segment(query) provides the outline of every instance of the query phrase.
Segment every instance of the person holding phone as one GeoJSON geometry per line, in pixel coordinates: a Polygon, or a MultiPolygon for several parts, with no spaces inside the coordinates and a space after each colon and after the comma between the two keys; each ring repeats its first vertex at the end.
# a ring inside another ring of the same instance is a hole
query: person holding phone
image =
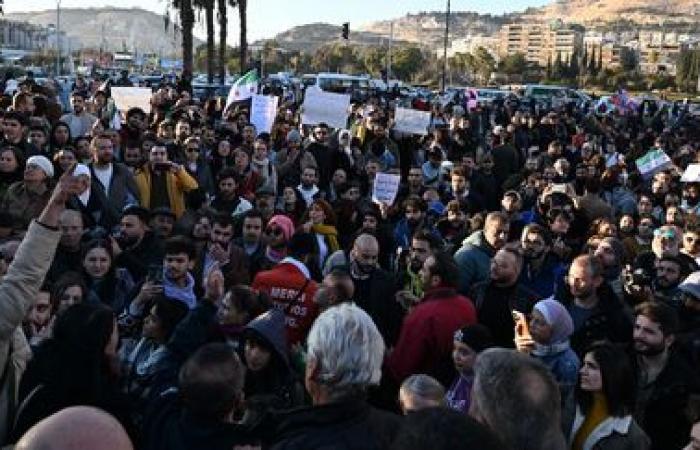
{"type": "Polygon", "coordinates": [[[198,183],[192,176],[188,174],[184,167],[168,160],[168,154],[166,146],[161,142],[157,142],[151,149],[149,155],[149,162],[136,171],[135,178],[142,206],[151,209],[159,207],[169,207],[178,218],[185,212],[185,194],[198,188],[198,183]]]}

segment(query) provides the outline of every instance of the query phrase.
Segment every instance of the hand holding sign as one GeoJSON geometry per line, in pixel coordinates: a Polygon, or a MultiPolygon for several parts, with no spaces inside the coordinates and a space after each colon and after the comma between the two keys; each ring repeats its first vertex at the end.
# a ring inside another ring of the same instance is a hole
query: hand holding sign
{"type": "Polygon", "coordinates": [[[372,198],[374,202],[381,204],[392,205],[397,195],[400,182],[400,176],[381,172],[376,175],[374,183],[372,198]]]}

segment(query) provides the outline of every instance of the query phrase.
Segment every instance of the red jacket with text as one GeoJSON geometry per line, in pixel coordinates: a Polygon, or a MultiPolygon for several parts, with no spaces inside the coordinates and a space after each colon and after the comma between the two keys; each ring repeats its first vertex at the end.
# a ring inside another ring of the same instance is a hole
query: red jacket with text
{"type": "Polygon", "coordinates": [[[291,258],[285,258],[271,270],[259,272],[255,277],[251,287],[260,292],[264,292],[268,294],[276,307],[284,311],[287,331],[287,341],[290,346],[304,341],[313,322],[319,313],[317,305],[313,300],[317,287],[317,283],[308,277],[308,272],[303,264],[291,258]]]}

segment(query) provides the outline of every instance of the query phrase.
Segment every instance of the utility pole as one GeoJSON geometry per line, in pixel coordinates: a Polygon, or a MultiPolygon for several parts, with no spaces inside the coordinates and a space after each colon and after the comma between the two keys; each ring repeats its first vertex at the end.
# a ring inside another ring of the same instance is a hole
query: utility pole
{"type": "Polygon", "coordinates": [[[56,70],[56,75],[60,77],[61,71],[61,52],[60,29],[60,6],[61,0],[57,0],[56,17],[56,39],[57,47],[56,70]]]}
{"type": "Polygon", "coordinates": [[[450,0],[447,0],[447,6],[445,20],[445,30],[443,59],[443,67],[441,87],[442,92],[444,93],[446,88],[447,62],[447,51],[449,35],[449,30],[450,8],[450,0]]]}

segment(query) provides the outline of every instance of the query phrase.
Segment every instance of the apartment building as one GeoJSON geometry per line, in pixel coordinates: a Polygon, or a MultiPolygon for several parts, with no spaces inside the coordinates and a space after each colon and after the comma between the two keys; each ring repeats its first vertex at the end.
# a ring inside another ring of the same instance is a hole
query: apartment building
{"type": "Polygon", "coordinates": [[[559,54],[563,60],[568,60],[576,50],[581,50],[583,46],[583,30],[578,27],[568,26],[558,21],[550,24],[534,23],[507,24],[502,26],[499,36],[499,55],[504,56],[519,53],[524,54],[527,61],[544,67],[549,59],[554,60],[559,54]]]}

